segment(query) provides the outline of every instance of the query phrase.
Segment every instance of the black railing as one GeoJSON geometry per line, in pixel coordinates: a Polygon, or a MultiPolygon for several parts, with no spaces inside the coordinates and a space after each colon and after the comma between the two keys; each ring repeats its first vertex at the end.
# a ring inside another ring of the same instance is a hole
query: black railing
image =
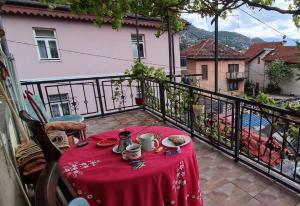
{"type": "MultiPolygon", "coordinates": [[[[176,82],[159,82],[154,79],[149,79],[141,84],[131,80],[130,76],[111,76],[80,79],[69,79],[54,81],[22,82],[23,88],[28,89],[41,96],[47,109],[51,111],[53,102],[50,95],[56,92],[57,94],[68,93],[71,106],[77,98],[76,106],[71,112],[78,113],[88,116],[102,116],[118,112],[141,108],[136,104],[135,99],[141,92],[145,101],[142,108],[181,128],[196,137],[212,145],[232,157],[237,161],[240,161],[296,191],[300,192],[300,167],[297,168],[300,155],[300,146],[299,142],[300,132],[300,117],[299,113],[286,110],[235,97],[209,91],[176,82]]],[[[60,97],[58,103],[64,103],[60,97]]]]}
{"type": "Polygon", "coordinates": [[[63,115],[65,113],[59,112],[63,110],[70,114],[80,114],[87,117],[100,116],[139,108],[135,101],[135,95],[137,94],[137,90],[140,86],[137,81],[133,81],[130,77],[124,75],[122,76],[110,76],[102,77],[67,79],[40,81],[21,81],[22,89],[31,91],[35,95],[39,95],[47,111],[53,116],[63,115]]]}

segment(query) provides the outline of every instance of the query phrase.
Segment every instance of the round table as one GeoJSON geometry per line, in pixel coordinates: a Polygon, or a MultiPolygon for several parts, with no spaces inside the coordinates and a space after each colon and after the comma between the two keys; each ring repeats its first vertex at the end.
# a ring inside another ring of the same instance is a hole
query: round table
{"type": "MultiPolygon", "coordinates": [[[[181,154],[166,156],[163,151],[156,153],[153,151],[147,152],[143,152],[142,158],[145,162],[146,166],[139,169],[135,170],[125,161],[121,159],[121,155],[114,154],[111,147],[105,148],[101,148],[95,145],[100,139],[112,137],[118,138],[118,134],[121,130],[114,130],[91,136],[88,138],[89,144],[81,148],[73,147],[67,150],[60,158],[59,163],[64,174],[68,179],[76,190],[79,196],[87,199],[91,206],[95,205],[112,206],[166,206],[170,205],[179,206],[203,206],[203,201],[201,195],[199,173],[195,150],[192,142],[181,148],[181,154]]],[[[150,132],[160,133],[163,138],[176,134],[187,134],[174,128],[155,126],[149,127],[135,127],[125,128],[126,131],[131,131],[133,135],[132,139],[135,140],[138,132],[145,133],[150,132]]]]}

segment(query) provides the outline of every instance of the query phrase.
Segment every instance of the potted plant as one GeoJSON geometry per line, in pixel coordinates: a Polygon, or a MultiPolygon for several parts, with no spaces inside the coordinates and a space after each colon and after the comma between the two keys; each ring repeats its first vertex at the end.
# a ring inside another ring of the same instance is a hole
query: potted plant
{"type": "MultiPolygon", "coordinates": [[[[139,84],[137,87],[137,96],[135,97],[135,101],[137,105],[144,105],[145,101],[144,97],[143,96],[143,89],[144,91],[146,86],[147,88],[147,83],[145,80],[148,78],[154,78],[158,81],[162,81],[167,80],[167,77],[163,69],[158,68],[156,69],[153,67],[148,66],[137,60],[134,64],[130,69],[126,70],[125,74],[132,76],[132,78],[130,82],[129,83],[131,84],[133,80],[137,80],[139,84]]],[[[153,94],[146,94],[144,95],[150,96],[153,94]]],[[[148,89],[146,92],[151,90],[148,89]]]]}
{"type": "Polygon", "coordinates": [[[144,99],[142,93],[142,91],[138,89],[137,94],[136,98],[135,96],[135,101],[136,105],[144,105],[144,99]]]}

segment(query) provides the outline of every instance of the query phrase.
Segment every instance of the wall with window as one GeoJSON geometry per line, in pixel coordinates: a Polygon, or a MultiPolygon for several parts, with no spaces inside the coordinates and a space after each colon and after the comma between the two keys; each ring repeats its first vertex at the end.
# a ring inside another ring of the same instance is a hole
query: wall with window
{"type": "MultiPolygon", "coordinates": [[[[135,27],[124,26],[117,31],[112,29],[110,25],[105,25],[100,28],[94,25],[90,22],[74,21],[68,21],[60,19],[43,18],[23,16],[19,16],[3,15],[3,23],[8,41],[10,51],[15,57],[20,79],[30,79],[57,78],[69,76],[80,76],[95,75],[116,74],[123,73],[126,69],[130,67],[137,56],[137,40],[135,27]],[[23,42],[18,43],[12,41],[23,42]]],[[[169,63],[168,54],[168,39],[166,33],[159,38],[155,37],[156,30],[144,27],[139,29],[139,48],[143,55],[142,61],[157,67],[166,67],[167,72],[169,63]]],[[[175,34],[175,57],[177,70],[180,70],[179,46],[179,37],[175,34]]]]}
{"type": "Polygon", "coordinates": [[[263,58],[271,51],[268,50],[262,53],[247,64],[248,71],[246,72],[249,74],[248,78],[251,82],[252,80],[254,84],[259,84],[259,88],[262,89],[266,87],[268,83],[268,81],[265,71],[266,64],[263,58]]]}
{"type": "MultiPolygon", "coordinates": [[[[229,60],[227,61],[219,61],[219,66],[218,64],[219,72],[218,78],[219,90],[220,92],[237,91],[243,93],[244,91],[244,80],[234,81],[230,81],[226,79],[227,72],[245,72],[245,61],[235,60],[229,60]]],[[[201,77],[197,77],[200,88],[207,89],[213,91],[214,91],[215,87],[215,69],[214,61],[212,60],[194,60],[188,59],[187,62],[187,69],[189,74],[202,74],[202,76],[201,77]]]]}

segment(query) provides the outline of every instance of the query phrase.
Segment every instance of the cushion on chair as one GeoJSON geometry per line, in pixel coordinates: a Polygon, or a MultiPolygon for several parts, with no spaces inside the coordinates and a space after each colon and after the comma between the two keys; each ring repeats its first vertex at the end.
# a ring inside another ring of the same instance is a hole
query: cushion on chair
{"type": "Polygon", "coordinates": [[[65,116],[58,117],[54,117],[49,119],[48,122],[63,121],[69,121],[82,122],[84,119],[84,117],[80,115],[63,115],[65,116]]]}
{"type": "Polygon", "coordinates": [[[45,125],[45,131],[48,132],[52,130],[56,130],[65,131],[69,130],[76,131],[85,131],[87,126],[86,124],[82,122],[68,121],[58,121],[54,122],[50,122],[46,124],[45,125]]]}
{"type": "Polygon", "coordinates": [[[56,130],[50,130],[47,132],[46,130],[47,134],[47,135],[50,139],[53,144],[59,148],[59,149],[64,150],[70,147],[69,140],[68,142],[68,137],[64,131],[56,130]]]}

